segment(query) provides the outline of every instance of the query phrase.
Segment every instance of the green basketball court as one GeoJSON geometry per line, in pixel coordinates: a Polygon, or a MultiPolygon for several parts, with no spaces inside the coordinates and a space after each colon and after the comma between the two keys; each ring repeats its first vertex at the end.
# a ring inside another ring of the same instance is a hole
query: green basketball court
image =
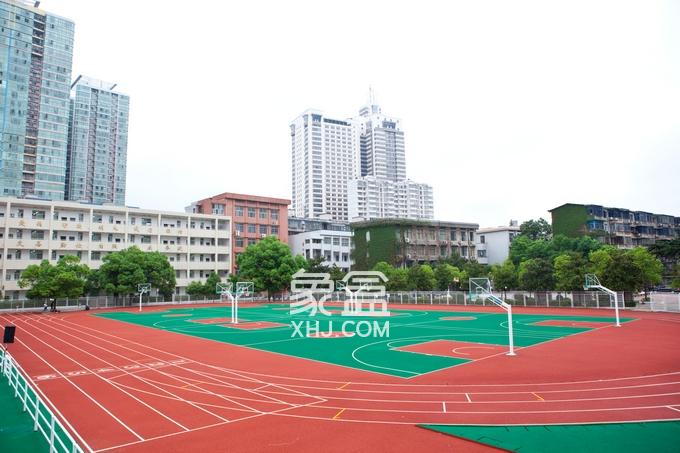
{"type": "MultiPolygon", "coordinates": [[[[332,312],[331,316],[290,315],[288,304],[251,305],[240,303],[240,324],[236,326],[229,324],[231,311],[229,306],[172,309],[161,311],[127,312],[109,312],[96,315],[107,318],[226,343],[373,372],[408,378],[466,363],[472,360],[505,353],[508,345],[507,316],[505,312],[465,312],[433,310],[392,310],[390,317],[348,317],[340,315],[341,307],[325,307],[332,312]],[[347,332],[353,332],[353,336],[343,336],[343,324],[347,332]]],[[[513,325],[515,347],[521,348],[606,326],[614,322],[613,318],[554,315],[515,314],[513,325]]],[[[625,317],[622,322],[633,320],[625,317]]]]}

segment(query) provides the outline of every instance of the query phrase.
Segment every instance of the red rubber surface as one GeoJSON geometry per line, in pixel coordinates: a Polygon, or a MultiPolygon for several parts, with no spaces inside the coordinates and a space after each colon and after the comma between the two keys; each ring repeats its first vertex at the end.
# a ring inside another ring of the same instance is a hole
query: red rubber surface
{"type": "MultiPolygon", "coordinates": [[[[680,419],[680,315],[626,312],[626,316],[641,318],[617,328],[610,326],[519,350],[516,358],[498,354],[464,365],[408,379],[404,379],[250,349],[110,320],[82,313],[0,315],[0,323],[17,325],[16,343],[9,350],[58,409],[83,442],[94,451],[307,451],[490,451],[487,447],[416,428],[419,423],[491,424],[531,424],[680,419]]],[[[609,312],[591,310],[515,309],[519,313],[547,313],[596,316],[611,316],[609,312]]],[[[411,307],[430,310],[449,309],[453,307],[411,307]]],[[[469,311],[487,311],[480,306],[469,311]]]]}

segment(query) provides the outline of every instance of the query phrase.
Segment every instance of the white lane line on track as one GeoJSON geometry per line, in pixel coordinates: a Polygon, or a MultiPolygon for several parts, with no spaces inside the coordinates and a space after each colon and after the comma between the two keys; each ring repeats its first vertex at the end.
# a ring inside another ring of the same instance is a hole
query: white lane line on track
{"type": "MultiPolygon", "coordinates": [[[[157,389],[174,397],[179,401],[183,401],[199,410],[204,412],[222,421],[228,421],[227,419],[217,414],[211,412],[189,401],[184,400],[177,395],[161,387],[151,383],[142,377],[128,371],[124,367],[119,367],[90,352],[78,347],[71,343],[66,343],[71,347],[91,356],[107,364],[109,367],[114,368],[123,373],[123,376],[130,376],[157,389]]],[[[157,370],[159,374],[166,375],[166,373],[159,371],[157,367],[153,367],[130,358],[114,352],[109,349],[94,344],[82,338],[69,333],[62,328],[58,333],[62,335],[66,335],[107,352],[133,362],[139,366],[146,368],[146,370],[157,370]]],[[[117,382],[113,382],[112,378],[108,378],[107,381],[120,388],[122,385],[117,382]]],[[[56,338],[56,335],[41,329],[38,329],[52,336],[56,338]]],[[[45,324],[37,321],[35,324],[44,326],[48,324],[45,324]]],[[[189,429],[178,423],[177,424],[187,430],[189,429]]],[[[130,388],[129,385],[124,387],[130,388]]],[[[168,419],[172,420],[169,416],[168,419]]]]}
{"type": "MultiPolygon", "coordinates": [[[[197,386],[194,382],[198,382],[207,385],[218,385],[243,391],[252,395],[267,399],[277,404],[282,404],[290,406],[297,406],[297,405],[283,401],[274,397],[260,393],[254,391],[204,374],[200,371],[176,365],[176,367],[197,375],[207,378],[215,382],[213,383],[186,378],[180,378],[170,373],[160,372],[158,373],[168,376],[185,384],[195,387],[204,393],[213,395],[219,398],[241,406],[252,412],[263,412],[259,410],[241,403],[236,400],[250,400],[247,398],[231,398],[197,386]]],[[[158,358],[151,355],[102,338],[64,325],[59,322],[59,326],[70,329],[124,349],[158,360],[158,358]]],[[[250,379],[248,382],[269,385],[271,384],[257,380],[250,379]]],[[[309,396],[313,399],[322,400],[321,398],[309,396]]],[[[264,402],[263,401],[255,399],[250,399],[254,401],[264,402]]],[[[187,363],[192,361],[185,359],[187,363]]],[[[301,393],[294,390],[292,390],[297,393],[301,393]]]]}
{"type": "MultiPolygon", "coordinates": [[[[258,410],[246,405],[220,394],[215,393],[205,389],[199,388],[199,390],[203,393],[209,394],[243,407],[252,412],[262,412],[258,410]]],[[[198,388],[195,384],[184,379],[178,378],[177,376],[161,371],[157,370],[159,374],[169,377],[182,383],[183,384],[198,388]]],[[[101,349],[119,356],[124,358],[127,360],[134,360],[130,358],[120,354],[114,352],[107,348],[91,343],[90,344],[101,349]]],[[[224,421],[228,420],[216,414],[211,413],[205,409],[197,406],[194,406],[201,410],[207,412],[216,417],[224,421]]],[[[77,330],[67,326],[63,326],[59,324],[62,328],[73,330],[77,330]]],[[[75,338],[77,338],[82,341],[86,341],[79,337],[69,334],[67,334],[75,338]]],[[[145,378],[141,378],[134,376],[143,381],[149,380],[145,378]]],[[[112,382],[113,385],[120,386],[120,383],[112,382]]],[[[190,406],[195,404],[192,402],[186,401],[190,406]]],[[[149,385],[158,388],[157,386],[149,382],[149,385]]],[[[134,351],[138,354],[146,355],[149,357],[152,357],[148,355],[134,351]]],[[[175,365],[179,368],[183,368],[181,366],[175,365]]],[[[157,361],[161,359],[156,358],[157,361]]],[[[169,394],[171,392],[165,391],[169,394]]],[[[139,363],[141,366],[141,362],[136,362],[139,363]]],[[[89,333],[84,335],[90,335],[89,333]]],[[[103,340],[109,342],[107,340],[103,340]]]]}
{"type": "MultiPolygon", "coordinates": [[[[182,429],[188,432],[188,428],[159,411],[147,403],[141,400],[125,390],[119,387],[113,382],[95,373],[90,369],[66,354],[65,354],[58,349],[49,344],[27,330],[23,329],[26,333],[55,351],[64,357],[78,365],[83,369],[89,371],[94,376],[129,396],[138,402],[182,429]]],[[[59,338],[43,330],[38,328],[34,325],[29,326],[41,331],[61,341],[59,338]]],[[[141,438],[141,436],[137,435],[141,438]]]]}
{"type": "MultiPolygon", "coordinates": [[[[61,321],[71,324],[81,330],[86,329],[95,332],[100,336],[104,335],[137,346],[185,360],[189,363],[200,365],[219,371],[229,373],[231,379],[252,383],[258,383],[262,385],[267,384],[288,391],[296,392],[300,395],[323,401],[323,399],[295,389],[290,389],[283,385],[264,381],[257,377],[251,376],[247,376],[246,372],[239,370],[225,368],[197,361],[181,355],[149,346],[132,340],[79,324],[61,318],[61,321]],[[234,375],[239,378],[233,378],[234,375]]],[[[149,355],[137,350],[126,348],[140,354],[149,355]]],[[[277,376],[261,375],[267,377],[283,378],[281,376],[277,376]]],[[[193,372],[194,370],[188,368],[180,367],[187,371],[193,372]]],[[[227,376],[220,376],[224,378],[227,376]]]]}
{"type": "MultiPolygon", "coordinates": [[[[255,376],[307,382],[341,384],[345,381],[336,381],[317,379],[300,378],[254,372],[223,367],[208,364],[190,359],[181,355],[162,350],[99,330],[78,324],[60,317],[59,319],[75,326],[81,329],[87,329],[95,332],[100,335],[106,335],[136,345],[169,355],[187,360],[193,363],[199,364],[213,369],[238,375],[242,375],[244,381],[249,382],[255,380],[263,384],[267,383],[260,380],[255,376]]],[[[422,387],[436,388],[441,387],[453,388],[460,387],[500,387],[504,388],[509,387],[551,385],[574,385],[588,383],[598,383],[631,380],[649,379],[663,376],[680,375],[680,371],[673,372],[605,379],[559,382],[491,384],[459,384],[451,386],[443,384],[403,384],[372,382],[363,382],[364,385],[384,386],[391,387],[395,386],[422,387]]],[[[290,384],[269,384],[273,386],[280,386],[286,390],[295,391],[291,387],[303,387],[290,384]]],[[[100,319],[112,320],[108,318],[102,318],[100,319]]],[[[305,396],[313,396],[305,393],[305,396]]],[[[401,393],[399,392],[388,392],[391,393],[401,393]]],[[[602,327],[607,328],[612,326],[602,327]]]]}
{"type": "MultiPolygon", "coordinates": [[[[123,427],[140,440],[144,440],[141,436],[97,401],[90,395],[71,380],[65,376],[55,367],[25,343],[21,340],[17,338],[16,341],[25,347],[33,354],[57,373],[61,375],[64,379],[90,400],[112,418],[118,422],[123,427]]],[[[72,430],[87,447],[92,451],[92,448],[79,436],[77,431],[69,424],[72,430]]],[[[4,316],[0,316],[0,318],[4,318],[4,316]]]]}
{"type": "Polygon", "coordinates": [[[670,406],[666,406],[666,407],[675,411],[680,412],[680,409],[670,406]]]}
{"type": "MultiPolygon", "coordinates": [[[[638,378],[636,379],[652,377],[655,375],[651,375],[649,376],[641,376],[643,377],[638,376],[638,377],[625,378],[613,379],[615,380],[634,379],[638,378]]],[[[664,375],[670,375],[675,374],[677,373],[667,373],[664,375]]],[[[665,383],[663,384],[658,384],[659,385],[664,385],[665,383]]],[[[220,368],[218,367],[212,367],[215,368],[220,368]]],[[[553,383],[548,383],[551,384],[555,384],[553,383]]],[[[595,390],[599,390],[597,389],[592,389],[595,390]]],[[[656,385],[656,384],[652,384],[652,385],[656,385]]],[[[280,376],[275,376],[278,377],[280,376]]]]}
{"type": "Polygon", "coordinates": [[[472,402],[470,397],[468,393],[465,393],[466,398],[468,403],[471,403],[472,402]]]}
{"type": "Polygon", "coordinates": [[[447,402],[442,401],[442,410],[445,414],[447,412],[446,403],[447,402]]]}

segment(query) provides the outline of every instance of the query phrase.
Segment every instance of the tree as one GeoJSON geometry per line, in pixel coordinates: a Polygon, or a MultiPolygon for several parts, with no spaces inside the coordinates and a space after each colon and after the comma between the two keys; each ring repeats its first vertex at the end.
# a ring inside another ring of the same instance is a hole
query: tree
{"type": "Polygon", "coordinates": [[[131,295],[137,293],[138,285],[144,283],[150,283],[152,287],[157,289],[159,293],[165,297],[170,297],[174,291],[176,284],[175,273],[166,256],[159,252],[145,252],[134,246],[118,252],[110,253],[103,258],[103,263],[97,272],[98,278],[98,286],[108,294],[119,295],[131,295]]]}
{"type": "Polygon", "coordinates": [[[671,287],[675,289],[680,289],[680,265],[676,265],[673,270],[673,277],[671,283],[671,287]]]}
{"type": "Polygon", "coordinates": [[[626,252],[626,253],[631,256],[632,260],[640,269],[641,284],[645,290],[653,286],[659,284],[662,280],[664,267],[661,261],[648,250],[643,247],[636,247],[626,252]]]}
{"type": "Polygon", "coordinates": [[[517,269],[513,262],[508,259],[501,265],[492,265],[490,268],[490,276],[493,283],[493,287],[498,290],[507,288],[510,289],[514,289],[518,287],[518,278],[517,269]]]}
{"type": "Polygon", "coordinates": [[[424,265],[413,265],[408,271],[408,281],[410,289],[416,290],[429,291],[435,290],[436,280],[434,272],[431,266],[426,264],[424,265]]]}
{"type": "Polygon", "coordinates": [[[325,260],[323,257],[318,257],[316,258],[307,259],[304,268],[306,272],[313,273],[330,273],[330,267],[323,264],[325,260]]]}
{"type": "Polygon", "coordinates": [[[75,256],[67,255],[60,259],[55,266],[50,264],[48,260],[44,260],[38,265],[30,265],[23,272],[19,281],[19,286],[22,288],[31,287],[27,292],[27,297],[32,298],[74,298],[83,296],[90,273],[89,268],[85,265],[80,263],[80,259],[75,256]]]}
{"type": "Polygon", "coordinates": [[[302,268],[306,263],[303,257],[293,257],[289,247],[273,236],[268,236],[255,244],[249,245],[244,252],[240,254],[237,260],[239,271],[238,278],[242,281],[254,281],[255,291],[267,291],[269,299],[275,293],[284,289],[289,288],[293,274],[302,268]]]}
{"type": "Polygon", "coordinates": [[[386,288],[389,291],[409,291],[409,272],[407,269],[399,268],[395,268],[391,274],[387,283],[386,288]]]}
{"type": "Polygon", "coordinates": [[[345,277],[346,273],[340,268],[335,264],[334,264],[330,267],[329,271],[330,275],[330,279],[337,282],[341,280],[345,277]]]}
{"type": "Polygon", "coordinates": [[[554,286],[553,271],[553,267],[551,263],[544,259],[536,258],[522,262],[519,267],[519,272],[518,274],[520,286],[524,289],[530,291],[546,291],[551,290],[554,286]]]}
{"type": "Polygon", "coordinates": [[[457,283],[461,282],[460,281],[461,273],[460,269],[449,264],[444,262],[440,262],[440,263],[436,265],[434,270],[435,274],[436,282],[437,289],[441,291],[448,290],[457,283]],[[458,282],[455,281],[457,278],[458,282]]]}
{"type": "Polygon", "coordinates": [[[554,261],[554,270],[555,288],[559,291],[570,291],[582,289],[586,272],[587,262],[579,252],[570,252],[557,256],[554,261]]]}
{"type": "Polygon", "coordinates": [[[552,228],[550,224],[543,218],[539,218],[538,220],[531,220],[524,222],[520,225],[520,235],[527,237],[532,240],[536,240],[541,239],[547,240],[551,238],[552,234],[552,228]]]}
{"type": "Polygon", "coordinates": [[[204,284],[199,281],[192,281],[187,285],[186,290],[185,290],[188,295],[193,296],[202,296],[204,293],[204,284]]]}
{"type": "Polygon", "coordinates": [[[216,272],[211,272],[204,283],[197,281],[193,281],[188,284],[186,290],[187,294],[194,296],[198,296],[211,297],[216,295],[216,290],[217,284],[221,282],[221,278],[219,276],[216,272]]]}

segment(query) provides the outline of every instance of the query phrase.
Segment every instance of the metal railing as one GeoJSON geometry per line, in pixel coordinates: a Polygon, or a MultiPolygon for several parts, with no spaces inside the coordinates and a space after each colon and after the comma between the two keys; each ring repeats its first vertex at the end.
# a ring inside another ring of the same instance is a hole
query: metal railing
{"type": "Polygon", "coordinates": [[[653,292],[649,294],[649,307],[651,311],[676,312],[680,312],[680,293],[653,292]]]}
{"type": "Polygon", "coordinates": [[[59,453],[83,453],[84,451],[64,427],[61,422],[54,414],[50,408],[43,400],[36,389],[30,384],[26,374],[20,366],[5,349],[0,348],[0,368],[4,377],[8,378],[8,383],[14,391],[14,396],[21,401],[23,411],[28,413],[34,422],[33,431],[40,431],[49,444],[49,451],[59,453]]]}

